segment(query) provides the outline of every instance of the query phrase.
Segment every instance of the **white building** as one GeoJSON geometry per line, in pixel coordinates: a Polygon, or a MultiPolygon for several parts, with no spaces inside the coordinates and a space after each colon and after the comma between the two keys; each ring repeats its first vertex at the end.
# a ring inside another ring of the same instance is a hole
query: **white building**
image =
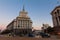
{"type": "Polygon", "coordinates": [[[27,14],[29,13],[25,11],[24,6],[23,7],[22,11],[19,12],[19,16],[15,17],[17,18],[15,19],[10,23],[7,25],[7,29],[12,31],[10,32],[12,33],[21,33],[25,34],[33,32],[32,31],[32,22],[30,18],[27,14]]]}

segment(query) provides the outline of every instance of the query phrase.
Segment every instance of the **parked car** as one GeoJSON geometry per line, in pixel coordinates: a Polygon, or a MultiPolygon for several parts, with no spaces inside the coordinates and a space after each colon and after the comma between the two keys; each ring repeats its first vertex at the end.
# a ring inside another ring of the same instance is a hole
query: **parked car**
{"type": "Polygon", "coordinates": [[[35,37],[35,35],[31,33],[31,35],[29,32],[28,37],[35,37]]]}
{"type": "Polygon", "coordinates": [[[43,38],[46,37],[47,38],[51,36],[47,33],[45,33],[41,32],[40,34],[43,38]]]}

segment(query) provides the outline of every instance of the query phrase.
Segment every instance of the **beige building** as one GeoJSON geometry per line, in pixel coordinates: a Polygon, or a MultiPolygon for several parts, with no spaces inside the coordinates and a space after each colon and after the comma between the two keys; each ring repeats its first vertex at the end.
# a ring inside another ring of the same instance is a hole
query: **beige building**
{"type": "Polygon", "coordinates": [[[54,31],[53,34],[59,34],[60,36],[60,6],[59,6],[55,7],[55,9],[51,12],[53,23],[53,27],[54,31]]]}
{"type": "Polygon", "coordinates": [[[53,22],[53,26],[60,26],[60,6],[57,6],[51,13],[53,22]]]}
{"type": "Polygon", "coordinates": [[[17,33],[21,34],[25,34],[33,32],[32,31],[32,22],[30,18],[27,14],[29,13],[25,11],[24,6],[23,7],[22,11],[19,12],[19,16],[15,17],[17,18],[15,19],[10,23],[7,25],[7,29],[12,31],[10,32],[12,33],[14,33],[19,34],[17,33]]]}

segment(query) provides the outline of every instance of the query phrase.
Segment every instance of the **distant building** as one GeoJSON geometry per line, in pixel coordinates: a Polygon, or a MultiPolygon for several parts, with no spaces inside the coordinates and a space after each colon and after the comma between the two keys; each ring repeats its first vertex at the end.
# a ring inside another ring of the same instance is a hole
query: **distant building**
{"type": "Polygon", "coordinates": [[[33,30],[33,33],[36,35],[40,35],[40,32],[43,32],[40,30],[33,30]]]}
{"type": "Polygon", "coordinates": [[[49,26],[49,24],[43,24],[43,29],[47,29],[49,26]]]}
{"type": "Polygon", "coordinates": [[[50,27],[49,24],[43,24],[42,28],[41,26],[42,32],[47,32],[47,28],[50,27]]]}
{"type": "Polygon", "coordinates": [[[22,11],[19,12],[19,16],[15,17],[17,18],[15,19],[10,23],[7,25],[7,29],[11,31],[11,33],[20,34],[27,34],[32,32],[32,22],[30,18],[30,16],[29,18],[27,14],[29,13],[25,11],[24,6],[23,7],[22,11]]]}
{"type": "Polygon", "coordinates": [[[58,34],[60,33],[60,6],[59,6],[55,7],[55,9],[51,12],[53,23],[54,31],[57,35],[58,34]]]}

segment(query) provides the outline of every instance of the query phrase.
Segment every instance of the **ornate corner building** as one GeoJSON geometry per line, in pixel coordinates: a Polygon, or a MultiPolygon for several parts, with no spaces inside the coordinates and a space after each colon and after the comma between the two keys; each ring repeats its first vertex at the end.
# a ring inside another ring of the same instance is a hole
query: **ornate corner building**
{"type": "Polygon", "coordinates": [[[32,22],[30,18],[27,14],[29,13],[25,11],[24,6],[23,7],[22,11],[19,12],[19,16],[16,17],[16,19],[14,19],[11,23],[7,25],[7,29],[11,31],[11,33],[18,34],[27,34],[32,32],[32,22]]]}
{"type": "Polygon", "coordinates": [[[54,31],[56,34],[60,34],[60,6],[58,6],[56,7],[55,8],[51,13],[53,22],[53,27],[54,31]]]}

